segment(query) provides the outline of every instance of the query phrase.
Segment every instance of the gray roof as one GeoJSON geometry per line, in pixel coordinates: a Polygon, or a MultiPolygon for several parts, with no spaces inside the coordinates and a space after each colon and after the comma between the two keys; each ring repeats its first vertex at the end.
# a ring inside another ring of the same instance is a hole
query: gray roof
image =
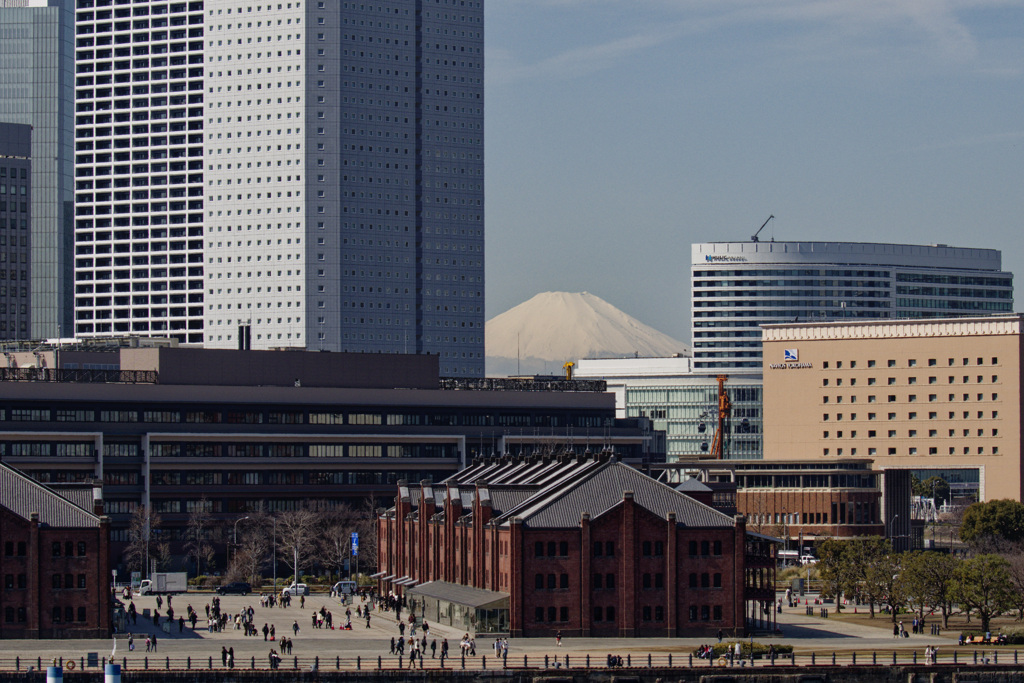
{"type": "Polygon", "coordinates": [[[689,478],[681,482],[673,488],[678,491],[685,492],[695,492],[704,493],[711,492],[712,489],[698,480],[693,478],[689,478]]]}
{"type": "Polygon", "coordinates": [[[455,604],[477,608],[496,606],[509,606],[510,593],[498,592],[440,581],[432,581],[405,590],[405,595],[411,596],[418,595],[444,600],[455,604]]]}
{"type": "Polygon", "coordinates": [[[52,527],[83,528],[97,527],[101,519],[95,515],[13,469],[0,463],[0,505],[28,521],[32,512],[38,513],[40,523],[52,527]]]}
{"type": "Polygon", "coordinates": [[[562,489],[556,489],[529,502],[514,513],[526,526],[534,528],[560,528],[578,526],[582,514],[586,512],[596,519],[622,502],[624,492],[633,491],[636,504],[664,520],[670,512],[675,512],[677,524],[690,527],[734,527],[733,518],[699,502],[621,463],[610,463],[577,485],[562,489]]]}

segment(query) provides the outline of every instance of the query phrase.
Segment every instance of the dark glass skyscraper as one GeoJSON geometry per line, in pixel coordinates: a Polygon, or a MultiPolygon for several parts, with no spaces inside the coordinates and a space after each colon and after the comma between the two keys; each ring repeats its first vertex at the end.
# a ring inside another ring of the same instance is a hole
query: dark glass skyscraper
{"type": "MultiPolygon", "coordinates": [[[[74,13],[72,0],[0,0],[0,121],[32,125],[32,196],[30,210],[32,221],[29,280],[18,284],[18,290],[30,288],[32,302],[31,325],[27,335],[17,332],[17,336],[38,338],[73,335],[73,288],[74,41],[74,13]]],[[[12,330],[0,331],[0,337],[13,338],[12,330]]],[[[9,294],[14,283],[7,280],[9,294]]]]}

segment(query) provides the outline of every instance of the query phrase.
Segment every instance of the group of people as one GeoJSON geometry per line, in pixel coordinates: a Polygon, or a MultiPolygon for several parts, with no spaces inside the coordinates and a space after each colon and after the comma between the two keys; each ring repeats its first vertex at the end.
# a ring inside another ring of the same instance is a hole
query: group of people
{"type": "Polygon", "coordinates": [[[937,660],[938,652],[938,646],[927,646],[925,650],[925,664],[935,664],[937,660]]]}

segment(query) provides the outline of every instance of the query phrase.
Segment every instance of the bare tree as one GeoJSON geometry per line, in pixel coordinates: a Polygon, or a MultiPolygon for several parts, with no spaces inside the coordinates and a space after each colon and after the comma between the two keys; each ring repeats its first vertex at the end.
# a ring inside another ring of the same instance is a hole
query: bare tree
{"type": "Polygon", "coordinates": [[[319,559],[336,571],[340,577],[343,573],[346,562],[350,556],[352,532],[359,531],[359,517],[357,513],[350,505],[342,502],[329,509],[325,508],[320,512],[318,522],[318,551],[319,559]]]}
{"type": "Polygon", "coordinates": [[[278,545],[278,554],[283,560],[292,562],[293,568],[293,580],[298,584],[300,575],[299,570],[303,561],[307,562],[315,556],[317,524],[319,517],[318,512],[310,507],[282,512],[277,517],[277,534],[280,541],[278,545]]]}
{"type": "Polygon", "coordinates": [[[209,504],[205,496],[199,501],[199,505],[190,512],[187,523],[185,548],[186,558],[194,562],[196,567],[196,576],[203,575],[203,563],[206,562],[208,570],[214,558],[214,549],[209,540],[208,531],[212,519],[208,510],[209,504]]]}
{"type": "Polygon", "coordinates": [[[364,571],[377,569],[377,554],[378,546],[377,525],[378,511],[375,499],[371,493],[365,500],[359,511],[360,517],[358,528],[360,535],[360,542],[359,553],[361,558],[360,562],[364,571]]]}
{"type": "Polygon", "coordinates": [[[229,572],[229,580],[245,580],[252,584],[256,585],[262,582],[262,572],[269,564],[272,552],[272,540],[270,534],[271,519],[265,515],[255,516],[255,522],[247,527],[236,548],[234,557],[229,572]]]}
{"type": "Polygon", "coordinates": [[[148,506],[140,505],[135,508],[129,522],[129,541],[124,552],[125,561],[131,571],[147,571],[146,564],[148,558],[158,556],[153,531],[159,529],[162,522],[161,517],[148,506]]]}

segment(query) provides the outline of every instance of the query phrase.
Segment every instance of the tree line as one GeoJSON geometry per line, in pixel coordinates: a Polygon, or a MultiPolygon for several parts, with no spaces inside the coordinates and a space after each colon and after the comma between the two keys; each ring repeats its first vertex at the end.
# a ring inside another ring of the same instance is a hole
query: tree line
{"type": "MultiPolygon", "coordinates": [[[[362,505],[355,506],[343,501],[308,501],[298,509],[272,512],[265,509],[257,509],[225,521],[215,519],[202,500],[190,514],[181,541],[185,568],[197,576],[221,573],[226,581],[243,580],[258,585],[272,566],[275,550],[278,562],[290,568],[294,577],[310,573],[342,576],[350,559],[352,532],[359,533],[359,565],[361,570],[373,570],[376,562],[376,509],[371,498],[362,505]],[[225,566],[218,567],[218,552],[227,549],[225,566]]],[[[156,561],[158,569],[168,569],[174,562],[170,542],[163,536],[163,516],[146,506],[137,506],[130,519],[128,533],[129,539],[122,558],[131,571],[144,571],[147,559],[156,561]]]]}
{"type": "Polygon", "coordinates": [[[852,539],[826,539],[818,545],[819,562],[817,566],[822,585],[822,597],[835,599],[837,612],[843,608],[843,599],[867,605],[872,619],[876,616],[876,607],[886,608],[895,623],[899,609],[906,609],[922,618],[928,613],[939,612],[944,628],[948,627],[949,617],[958,612],[979,618],[982,631],[989,631],[991,619],[1015,612],[1017,620],[1024,620],[1024,504],[1009,499],[973,504],[965,510],[960,530],[960,539],[967,544],[970,556],[964,557],[933,551],[894,552],[888,540],[878,536],[852,539]]]}

